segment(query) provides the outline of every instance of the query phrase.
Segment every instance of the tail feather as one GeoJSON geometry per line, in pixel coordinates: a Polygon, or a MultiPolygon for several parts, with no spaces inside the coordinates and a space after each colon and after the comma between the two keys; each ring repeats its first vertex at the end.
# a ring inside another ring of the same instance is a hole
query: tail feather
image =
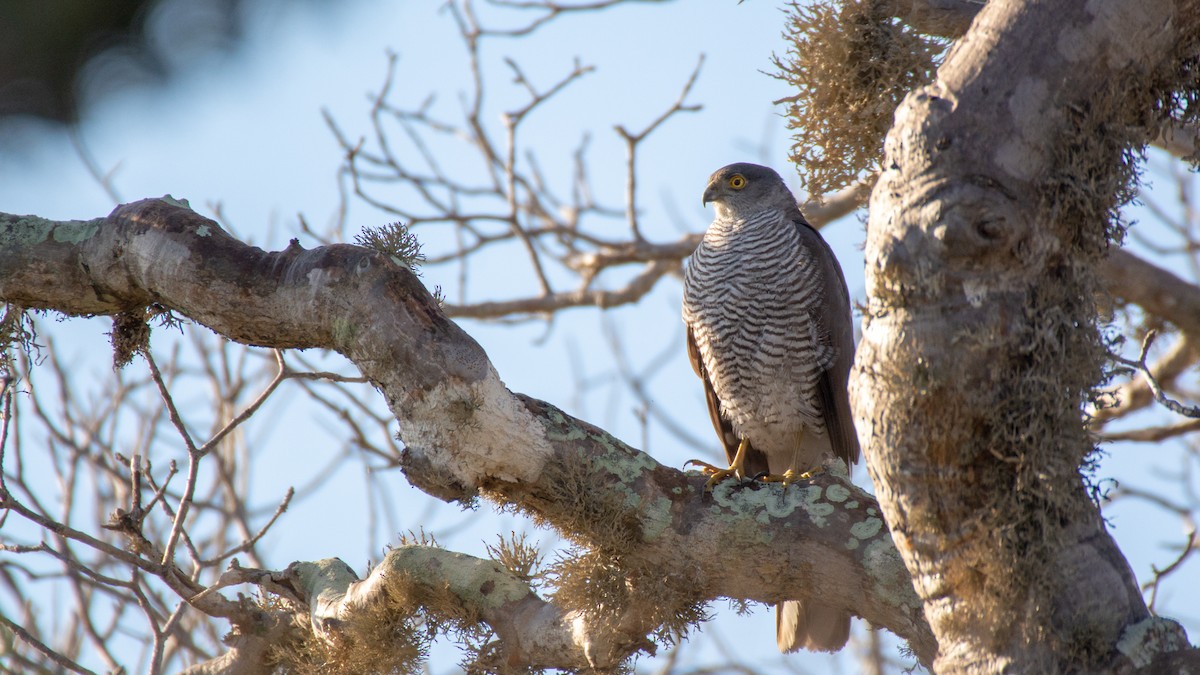
{"type": "Polygon", "coordinates": [[[797,651],[802,648],[814,651],[836,652],[845,646],[849,638],[850,615],[846,612],[822,605],[815,605],[810,602],[787,601],[777,605],[777,644],[780,651],[784,653],[797,651]]]}

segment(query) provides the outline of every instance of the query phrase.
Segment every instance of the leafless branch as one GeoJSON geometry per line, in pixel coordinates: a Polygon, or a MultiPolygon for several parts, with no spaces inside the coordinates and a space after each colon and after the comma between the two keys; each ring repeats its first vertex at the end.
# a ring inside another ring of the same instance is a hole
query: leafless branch
{"type": "Polygon", "coordinates": [[[23,641],[28,644],[54,663],[61,667],[73,672],[90,675],[95,675],[94,671],[89,670],[63,656],[40,641],[21,626],[10,620],[0,613],[0,623],[23,641]]]}
{"type": "Polygon", "coordinates": [[[639,144],[672,116],[682,112],[698,112],[703,106],[684,103],[698,77],[704,62],[704,56],[701,55],[694,70],[686,82],[679,96],[673,104],[640,132],[629,132],[624,125],[617,125],[615,129],[625,142],[627,159],[626,178],[626,200],[627,218],[634,241],[640,243],[643,239],[638,220],[637,195],[637,151],[639,144]]]}
{"type": "Polygon", "coordinates": [[[1157,336],[1157,331],[1152,330],[1147,333],[1142,345],[1140,355],[1136,361],[1117,357],[1113,357],[1119,362],[1136,369],[1142,373],[1157,402],[1171,411],[1183,416],[1191,418],[1200,418],[1200,406],[1186,406],[1166,396],[1146,361],[1148,352],[1157,336]]]}

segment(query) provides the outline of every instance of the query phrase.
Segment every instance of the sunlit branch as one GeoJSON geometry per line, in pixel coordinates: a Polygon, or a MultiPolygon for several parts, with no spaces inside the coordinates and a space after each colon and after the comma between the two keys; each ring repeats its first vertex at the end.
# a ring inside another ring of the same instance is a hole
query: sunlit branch
{"type": "MultiPolygon", "coordinates": [[[[1195,347],[1195,342],[1189,333],[1182,333],[1171,346],[1167,353],[1151,365],[1149,369],[1155,380],[1163,388],[1169,388],[1200,356],[1195,347]]],[[[1111,420],[1144,408],[1154,402],[1154,395],[1144,378],[1132,378],[1111,392],[1118,403],[1112,407],[1105,407],[1095,411],[1092,416],[1095,423],[1103,425],[1111,420]]],[[[1131,435],[1139,432],[1121,432],[1103,435],[1108,440],[1137,440],[1131,435]]]]}
{"type": "Polygon", "coordinates": [[[1136,361],[1117,357],[1113,358],[1119,362],[1136,369],[1141,372],[1152,392],[1156,401],[1161,405],[1175,413],[1190,418],[1200,418],[1200,406],[1186,406],[1166,396],[1150,368],[1146,363],[1147,353],[1157,336],[1157,331],[1151,330],[1147,334],[1143,342],[1140,354],[1136,361]]]}

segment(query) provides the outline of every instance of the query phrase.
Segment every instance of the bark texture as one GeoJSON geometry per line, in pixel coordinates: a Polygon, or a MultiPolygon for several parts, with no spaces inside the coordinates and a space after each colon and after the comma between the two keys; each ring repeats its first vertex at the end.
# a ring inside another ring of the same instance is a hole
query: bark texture
{"type": "MultiPolygon", "coordinates": [[[[549,404],[507,391],[480,346],[447,317],[410,270],[383,254],[348,244],[305,250],[294,241],[284,251],[268,252],[241,243],[178,201],[147,200],[119,207],[108,218],[64,222],[0,214],[0,300],[29,308],[51,309],[69,314],[140,314],[148,305],[171,309],[239,342],[273,347],[334,349],[348,357],[384,395],[399,423],[406,450],[401,462],[411,483],[444,499],[473,499],[477,494],[520,508],[592,551],[562,571],[563,586],[583,590],[556,593],[559,617],[574,611],[569,650],[552,640],[541,643],[512,639],[498,648],[509,667],[611,667],[647,644],[647,634],[697,602],[723,596],[772,603],[804,597],[851,612],[908,640],[924,663],[931,663],[937,649],[908,575],[872,497],[840,478],[823,474],[804,486],[723,483],[706,495],[703,476],[672,469],[549,404]],[[598,613],[583,581],[614,569],[618,588],[633,588],[627,604],[598,613]]],[[[255,626],[238,626],[240,636],[254,633],[255,626]]],[[[301,598],[315,607],[320,592],[301,598]]]]}
{"type": "Polygon", "coordinates": [[[1194,7],[1166,2],[1129,3],[1112,0],[1082,3],[989,2],[947,57],[934,83],[914,92],[901,104],[886,143],[885,169],[872,195],[866,248],[868,305],[855,382],[856,414],[876,492],[940,644],[937,672],[1122,672],[1144,663],[1133,652],[1169,652],[1188,645],[1179,625],[1150,617],[1129,566],[1106,531],[1080,469],[1094,448],[1081,411],[1103,374],[1104,344],[1096,324],[1096,270],[1109,243],[1105,203],[1090,207],[1093,187],[1113,201],[1120,184],[1121,136],[1130,125],[1127,111],[1152,101],[1149,89],[1180,35],[1195,29],[1194,7]]]}

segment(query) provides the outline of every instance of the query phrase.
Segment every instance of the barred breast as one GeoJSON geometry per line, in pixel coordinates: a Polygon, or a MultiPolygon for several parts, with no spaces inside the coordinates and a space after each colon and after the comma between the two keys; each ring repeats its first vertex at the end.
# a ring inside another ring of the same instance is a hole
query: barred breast
{"type": "Polygon", "coordinates": [[[692,256],[685,274],[683,317],[692,330],[703,364],[726,417],[737,434],[766,454],[771,473],[781,473],[789,468],[806,470],[822,463],[831,449],[822,416],[821,401],[817,388],[819,375],[831,366],[837,355],[830,336],[822,333],[817,317],[827,292],[814,253],[803,246],[796,225],[781,212],[769,211],[749,220],[715,221],[692,256]]]}

